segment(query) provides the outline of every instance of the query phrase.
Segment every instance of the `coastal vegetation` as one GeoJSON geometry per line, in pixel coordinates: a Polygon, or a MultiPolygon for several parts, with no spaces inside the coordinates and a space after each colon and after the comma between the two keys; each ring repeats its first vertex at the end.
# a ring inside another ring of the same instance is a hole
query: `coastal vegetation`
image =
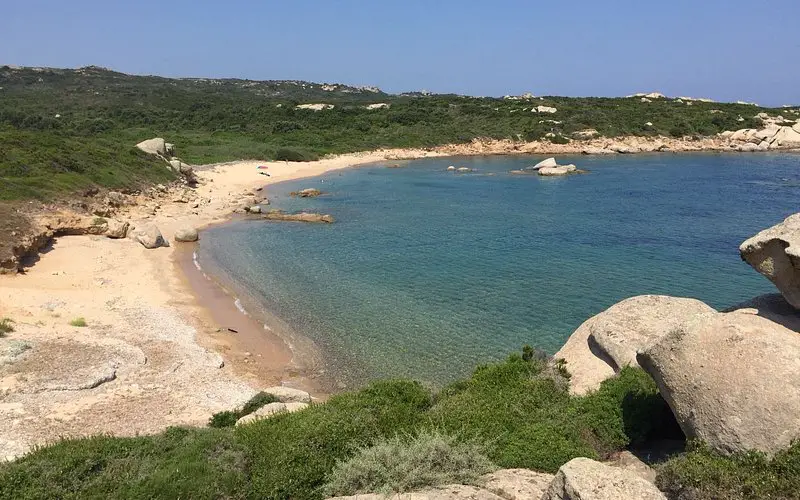
{"type": "Polygon", "coordinates": [[[187,163],[199,164],[250,158],[289,161],[312,160],[329,153],[343,153],[387,147],[429,147],[481,138],[566,142],[590,130],[601,136],[708,136],[722,131],[760,126],[755,114],[769,109],[748,105],[660,98],[643,102],[638,98],[575,98],[550,96],[541,98],[515,99],[419,94],[391,95],[372,89],[320,85],[306,82],[188,79],[176,79],[128,75],[92,66],[75,70],[2,67],[0,74],[0,200],[47,199],[96,186],[117,189],[131,189],[171,180],[174,175],[155,159],[133,147],[144,138],[165,137],[181,147],[176,153],[187,163]],[[334,106],[328,109],[301,109],[298,104],[320,101],[334,106]],[[556,108],[556,114],[531,112],[536,107],[556,108]],[[372,102],[387,106],[367,108],[372,102]]]}
{"type": "MultiPolygon", "coordinates": [[[[219,428],[172,428],[155,436],[68,439],[37,449],[16,461],[0,465],[0,498],[324,498],[325,494],[356,493],[370,490],[401,491],[441,481],[471,482],[482,473],[497,468],[528,468],[551,473],[576,456],[603,459],[622,449],[646,445],[654,440],[681,436],[673,417],[649,376],[640,369],[627,368],[587,396],[570,396],[560,371],[539,357],[513,355],[503,362],[479,367],[472,376],[433,393],[417,382],[401,380],[375,382],[359,392],[344,393],[295,413],[283,413],[242,426],[219,428]]],[[[699,446],[658,466],[658,486],[673,498],[796,498],[800,465],[800,444],[770,460],[757,453],[725,458],[699,446]]],[[[261,395],[239,411],[250,410],[271,398],[261,395]]]]}
{"type": "Polygon", "coordinates": [[[234,426],[239,419],[251,414],[260,408],[270,403],[278,402],[280,400],[273,395],[262,391],[258,393],[254,396],[239,409],[220,412],[214,414],[209,421],[209,426],[218,428],[234,426]]]}
{"type": "Polygon", "coordinates": [[[0,337],[6,336],[6,334],[14,332],[14,329],[13,325],[14,321],[12,319],[4,317],[5,318],[0,319],[0,337]]]}

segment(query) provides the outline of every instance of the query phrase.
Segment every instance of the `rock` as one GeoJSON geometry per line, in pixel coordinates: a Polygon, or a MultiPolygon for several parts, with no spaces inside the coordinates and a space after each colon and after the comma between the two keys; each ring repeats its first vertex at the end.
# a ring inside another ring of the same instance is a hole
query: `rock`
{"type": "Polygon", "coordinates": [[[533,107],[533,111],[540,113],[548,113],[552,114],[557,112],[557,108],[554,107],[542,106],[541,105],[534,108],[533,107]]]}
{"type": "Polygon", "coordinates": [[[141,142],[136,145],[139,149],[149,154],[153,154],[162,156],[162,157],[167,155],[167,152],[165,140],[162,138],[153,138],[141,142]]]}
{"type": "Polygon", "coordinates": [[[335,219],[331,215],[325,214],[309,213],[303,212],[292,214],[288,214],[280,210],[271,210],[262,216],[264,219],[278,221],[290,221],[316,223],[333,223],[335,219]]]}
{"type": "Polygon", "coordinates": [[[625,450],[618,453],[606,464],[613,467],[617,467],[628,471],[651,483],[655,484],[657,473],[654,469],[649,466],[632,453],[629,451],[625,450]]]}
{"type": "Polygon", "coordinates": [[[791,127],[786,126],[780,128],[773,137],[771,141],[772,144],[783,147],[800,147],[800,132],[796,131],[791,127]]]}
{"type": "Polygon", "coordinates": [[[288,403],[277,402],[273,403],[270,403],[260,408],[254,412],[239,419],[235,425],[238,426],[246,424],[260,419],[267,418],[279,413],[291,413],[302,410],[309,406],[307,403],[288,403]]]}
{"type": "Polygon", "coordinates": [[[752,132],[754,132],[753,129],[741,129],[732,133],[730,137],[731,141],[743,141],[747,140],[748,136],[752,132]]]}
{"type": "Polygon", "coordinates": [[[745,152],[751,152],[758,151],[760,147],[756,144],[750,143],[746,143],[741,145],[737,148],[738,151],[745,152]]]}
{"type": "Polygon", "coordinates": [[[798,133],[800,133],[800,119],[796,124],[792,126],[792,130],[798,133]]]}
{"type": "Polygon", "coordinates": [[[577,167],[574,165],[564,165],[566,166],[546,167],[542,167],[538,169],[538,175],[543,176],[560,176],[572,174],[577,172],[577,167]]]}
{"type": "Polygon", "coordinates": [[[569,338],[565,344],[553,357],[566,360],[566,368],[570,373],[570,391],[574,394],[582,394],[598,389],[601,383],[628,365],[637,366],[636,352],[657,341],[671,330],[682,325],[686,321],[699,314],[715,312],[713,308],[695,299],[653,295],[644,295],[626,299],[585,321],[569,338]]]}
{"type": "Polygon", "coordinates": [[[314,188],[307,188],[302,190],[290,193],[290,196],[294,196],[304,198],[315,197],[319,196],[324,193],[319,190],[314,188]]]}
{"type": "Polygon", "coordinates": [[[665,496],[651,483],[626,470],[606,465],[587,458],[575,458],[561,467],[546,492],[541,498],[547,500],[667,500],[665,496]]]}
{"type": "Polygon", "coordinates": [[[544,160],[531,167],[530,166],[530,170],[539,170],[540,168],[547,167],[556,167],[558,166],[557,162],[554,157],[553,159],[552,157],[544,160]]]}
{"type": "Polygon", "coordinates": [[[746,312],[712,313],[698,316],[685,325],[670,332],[657,343],[639,353],[637,357],[640,365],[654,378],[662,396],[669,405],[687,438],[703,440],[711,449],[725,454],[756,449],[771,455],[790,446],[792,440],[800,438],[800,335],[766,319],[746,312]]]}
{"type": "Polygon", "coordinates": [[[483,478],[485,482],[483,488],[496,495],[504,499],[512,500],[540,499],[547,489],[554,477],[552,474],[541,473],[532,471],[527,469],[504,469],[485,475],[483,478]]]}
{"type": "Polygon", "coordinates": [[[130,226],[128,222],[123,222],[112,219],[107,219],[107,228],[105,234],[108,238],[118,239],[126,237],[129,227],[130,226]]]}
{"type": "Polygon", "coordinates": [[[791,306],[781,294],[768,294],[759,296],[726,309],[721,312],[748,312],[766,318],[791,330],[800,333],[800,312],[791,306]]]}
{"type": "Polygon", "coordinates": [[[167,156],[171,157],[175,156],[175,148],[174,144],[170,143],[165,143],[165,151],[167,156]]]}
{"type": "Polygon", "coordinates": [[[154,224],[149,224],[136,230],[134,237],[136,240],[146,248],[151,249],[169,245],[163,237],[159,229],[154,224]]]}
{"type": "Polygon", "coordinates": [[[180,172],[180,170],[182,163],[179,159],[173,159],[168,162],[168,163],[171,167],[172,170],[178,173],[180,172]]]}
{"type": "Polygon", "coordinates": [[[742,243],[739,248],[741,257],[757,271],[773,282],[789,304],[800,310],[800,213],[789,216],[781,223],[760,232],[742,243]]]}
{"type": "Polygon", "coordinates": [[[257,205],[255,205],[248,208],[247,211],[252,214],[258,214],[262,213],[262,211],[261,206],[257,205]]]}
{"type": "Polygon", "coordinates": [[[388,109],[391,105],[387,103],[374,103],[376,104],[371,104],[366,106],[366,109],[370,110],[383,109],[388,109]]]}
{"type": "Polygon", "coordinates": [[[193,227],[186,226],[178,228],[175,233],[174,237],[175,241],[180,242],[193,242],[197,241],[199,237],[197,229],[193,227]]]}
{"type": "Polygon", "coordinates": [[[612,143],[606,148],[614,152],[622,154],[631,154],[640,152],[640,148],[620,143],[612,143]]]}
{"type": "Polygon", "coordinates": [[[457,172],[462,173],[468,173],[473,171],[474,170],[468,167],[460,167],[456,169],[457,172]]]}
{"type": "Polygon", "coordinates": [[[455,171],[456,169],[456,167],[451,165],[447,167],[447,171],[455,171]]]}
{"type": "Polygon", "coordinates": [[[301,390],[283,386],[275,386],[263,390],[262,391],[277,397],[281,403],[311,403],[311,397],[309,393],[301,390]]]}
{"type": "Polygon", "coordinates": [[[582,154],[589,155],[611,154],[615,153],[608,149],[598,147],[588,146],[582,150],[582,154]]]}
{"type": "Polygon", "coordinates": [[[756,131],[752,136],[760,141],[767,140],[771,140],[776,135],[780,128],[776,126],[771,126],[764,129],[756,131]]]}

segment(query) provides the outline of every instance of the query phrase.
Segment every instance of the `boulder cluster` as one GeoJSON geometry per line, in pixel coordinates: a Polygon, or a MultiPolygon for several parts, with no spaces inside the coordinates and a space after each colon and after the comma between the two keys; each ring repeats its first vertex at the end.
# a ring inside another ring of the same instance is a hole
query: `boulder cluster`
{"type": "Polygon", "coordinates": [[[720,313],[696,299],[649,295],[629,298],[592,317],[579,327],[555,357],[564,360],[571,375],[571,391],[579,395],[596,390],[602,382],[627,366],[639,366],[651,375],[687,438],[703,440],[712,450],[725,454],[755,450],[771,455],[789,447],[800,435],[800,295],[800,214],[796,214],[749,239],[740,245],[740,254],[752,267],[775,283],[782,295],[763,296],[720,313]]]}
{"type": "Polygon", "coordinates": [[[761,129],[744,129],[722,132],[720,136],[730,141],[738,151],[763,151],[775,149],[800,148],[800,121],[793,123],[786,121],[782,117],[772,118],[762,112],[758,117],[762,120],[765,126],[761,129]]]}
{"type": "Polygon", "coordinates": [[[585,173],[585,171],[579,169],[573,164],[563,165],[559,165],[555,159],[551,157],[544,160],[534,165],[521,170],[512,170],[510,174],[537,174],[541,176],[562,176],[579,173],[585,173]]]}
{"type": "Polygon", "coordinates": [[[197,181],[192,167],[179,159],[175,154],[175,148],[174,144],[168,143],[162,138],[152,138],[139,143],[135,146],[146,153],[157,156],[165,161],[168,169],[183,176],[188,182],[193,183],[197,181]]]}

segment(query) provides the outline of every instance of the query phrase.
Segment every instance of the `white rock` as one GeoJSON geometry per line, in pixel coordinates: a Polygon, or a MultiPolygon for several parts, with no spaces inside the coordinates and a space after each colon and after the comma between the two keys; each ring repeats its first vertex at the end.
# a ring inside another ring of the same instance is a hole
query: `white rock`
{"type": "Polygon", "coordinates": [[[665,496],[651,483],[631,472],[623,469],[606,465],[587,458],[575,458],[561,467],[546,492],[542,497],[543,500],[667,500],[665,496]]]}
{"type": "Polygon", "coordinates": [[[275,386],[263,390],[263,392],[276,396],[280,402],[287,403],[291,402],[310,403],[311,401],[311,396],[305,391],[283,386],[275,386]]]}
{"type": "Polygon", "coordinates": [[[141,142],[137,144],[137,148],[149,154],[157,154],[165,157],[167,153],[165,140],[162,138],[153,138],[141,142]]]}
{"type": "Polygon", "coordinates": [[[541,161],[532,167],[531,170],[538,170],[543,167],[556,167],[558,166],[557,162],[554,157],[553,159],[552,157],[541,161]]]}
{"type": "Polygon", "coordinates": [[[540,113],[555,113],[557,112],[557,108],[553,107],[544,106],[540,105],[533,109],[537,112],[540,113]]]}

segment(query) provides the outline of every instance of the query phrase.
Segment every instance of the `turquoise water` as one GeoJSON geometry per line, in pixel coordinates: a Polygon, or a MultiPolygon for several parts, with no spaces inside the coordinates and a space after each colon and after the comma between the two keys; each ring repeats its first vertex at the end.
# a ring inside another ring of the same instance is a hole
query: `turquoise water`
{"type": "Polygon", "coordinates": [[[498,359],[528,343],[554,353],[584,320],[626,297],[648,293],[695,297],[719,309],[774,289],[771,284],[739,259],[738,246],[747,237],[800,209],[800,155],[752,155],[718,154],[660,155],[561,158],[592,173],[564,178],[508,175],[508,171],[536,163],[541,157],[484,157],[429,159],[409,162],[406,168],[368,167],[337,172],[321,177],[268,187],[273,207],[331,213],[337,218],[333,226],[249,221],[231,223],[208,230],[200,241],[199,261],[209,263],[248,290],[268,309],[297,331],[309,336],[322,350],[335,378],[350,385],[374,378],[408,376],[439,384],[468,373],[478,363],[498,359]],[[291,199],[288,192],[314,186],[329,194],[315,199],[291,199]],[[476,168],[478,173],[458,175],[444,171],[451,164],[476,168]]]}

